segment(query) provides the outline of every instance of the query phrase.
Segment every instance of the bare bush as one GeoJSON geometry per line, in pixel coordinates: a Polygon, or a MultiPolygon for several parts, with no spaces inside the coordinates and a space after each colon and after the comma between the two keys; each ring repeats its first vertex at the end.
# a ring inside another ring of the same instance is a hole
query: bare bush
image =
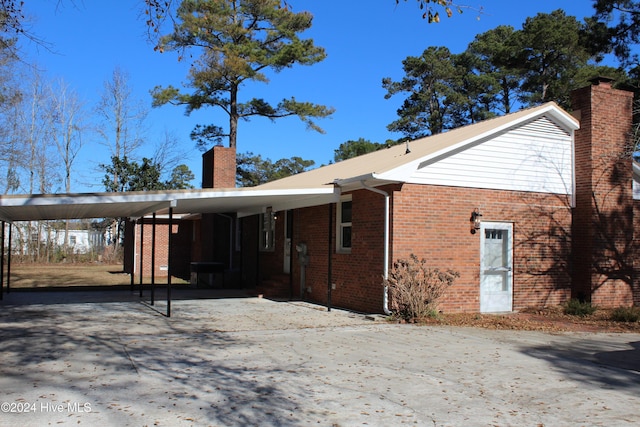
{"type": "Polygon", "coordinates": [[[439,301],[447,289],[459,275],[458,271],[451,270],[441,271],[440,269],[427,267],[425,259],[419,260],[416,255],[411,254],[409,259],[400,259],[395,262],[386,279],[382,284],[388,288],[390,299],[390,307],[394,315],[407,321],[413,321],[436,314],[439,301]]]}
{"type": "Polygon", "coordinates": [[[124,257],[124,251],[121,245],[107,245],[104,250],[102,255],[99,260],[107,264],[123,263],[124,257]]]}

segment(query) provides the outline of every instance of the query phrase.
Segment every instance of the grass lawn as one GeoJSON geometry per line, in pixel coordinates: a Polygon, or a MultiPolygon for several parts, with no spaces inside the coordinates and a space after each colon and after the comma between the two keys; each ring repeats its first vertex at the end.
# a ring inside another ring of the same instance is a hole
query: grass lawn
{"type": "MultiPolygon", "coordinates": [[[[10,285],[12,289],[55,288],[89,286],[106,286],[129,285],[131,280],[129,274],[123,273],[123,268],[121,264],[103,264],[99,263],[73,264],[68,263],[50,264],[33,264],[29,263],[21,264],[11,264],[11,270],[10,285]]],[[[172,283],[181,284],[188,283],[181,279],[172,276],[172,283]]],[[[155,277],[156,284],[166,283],[166,277],[155,277]]],[[[135,284],[139,284],[139,276],[135,275],[134,280],[135,284]]],[[[150,278],[144,278],[144,284],[150,283],[150,278]]],[[[5,266],[5,287],[6,285],[6,264],[5,266]]]]}

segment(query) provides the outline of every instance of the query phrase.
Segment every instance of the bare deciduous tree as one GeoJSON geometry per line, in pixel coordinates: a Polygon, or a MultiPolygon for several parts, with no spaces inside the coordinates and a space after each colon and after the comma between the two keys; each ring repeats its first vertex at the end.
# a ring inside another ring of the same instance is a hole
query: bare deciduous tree
{"type": "MultiPolygon", "coordinates": [[[[54,85],[50,86],[50,107],[52,114],[52,126],[50,132],[52,138],[55,142],[62,165],[64,177],[64,188],[66,193],[71,193],[71,175],[73,164],[82,146],[82,133],[84,126],[83,121],[84,115],[82,114],[83,106],[76,92],[72,89],[61,79],[54,85]]],[[[63,246],[66,252],[69,246],[69,220],[66,220],[63,246]]]]}
{"type": "Polygon", "coordinates": [[[56,85],[50,87],[50,94],[51,108],[53,115],[51,134],[52,138],[55,142],[64,170],[64,188],[67,193],[71,193],[71,174],[73,164],[82,146],[82,133],[85,127],[83,109],[83,105],[75,91],[66,84],[63,80],[59,80],[56,85]]]}
{"type": "MultiPolygon", "coordinates": [[[[111,156],[119,159],[134,158],[134,152],[144,143],[145,123],[148,112],[140,100],[135,99],[129,83],[129,75],[117,66],[113,72],[110,80],[105,81],[102,95],[96,109],[99,119],[98,132],[102,139],[102,143],[109,147],[111,156]]],[[[114,175],[114,183],[117,184],[118,177],[114,175]]]]}
{"type": "Polygon", "coordinates": [[[18,60],[12,50],[0,46],[0,170],[1,175],[5,180],[3,185],[5,194],[16,191],[20,185],[19,170],[24,163],[24,144],[19,125],[19,117],[23,96],[18,84],[20,71],[18,67],[18,60]]]}

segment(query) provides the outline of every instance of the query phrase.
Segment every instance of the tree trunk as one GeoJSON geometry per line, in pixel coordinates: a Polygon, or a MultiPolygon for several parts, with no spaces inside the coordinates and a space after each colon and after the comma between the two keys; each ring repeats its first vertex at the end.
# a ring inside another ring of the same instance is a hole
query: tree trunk
{"type": "Polygon", "coordinates": [[[229,126],[229,148],[236,148],[237,136],[237,128],[239,116],[237,106],[237,98],[238,86],[234,84],[230,91],[230,103],[229,126]]]}

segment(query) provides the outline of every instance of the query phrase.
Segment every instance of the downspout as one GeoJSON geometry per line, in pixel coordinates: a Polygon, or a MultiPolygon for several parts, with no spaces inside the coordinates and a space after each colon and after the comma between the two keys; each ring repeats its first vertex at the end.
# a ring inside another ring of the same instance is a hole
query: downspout
{"type": "MultiPolygon", "coordinates": [[[[363,188],[372,192],[383,195],[385,197],[384,220],[384,247],[383,256],[384,260],[383,271],[383,277],[385,281],[388,279],[389,261],[389,240],[390,200],[390,194],[384,191],[367,185],[363,179],[360,182],[363,188]]],[[[386,315],[390,315],[392,313],[389,309],[388,286],[384,286],[383,303],[383,310],[386,315]]]]}
{"type": "Polygon", "coordinates": [[[333,205],[328,203],[329,209],[329,215],[328,252],[328,270],[327,293],[327,311],[331,312],[332,284],[332,256],[333,252],[332,241],[333,224],[332,220],[333,216],[333,205]]]}

